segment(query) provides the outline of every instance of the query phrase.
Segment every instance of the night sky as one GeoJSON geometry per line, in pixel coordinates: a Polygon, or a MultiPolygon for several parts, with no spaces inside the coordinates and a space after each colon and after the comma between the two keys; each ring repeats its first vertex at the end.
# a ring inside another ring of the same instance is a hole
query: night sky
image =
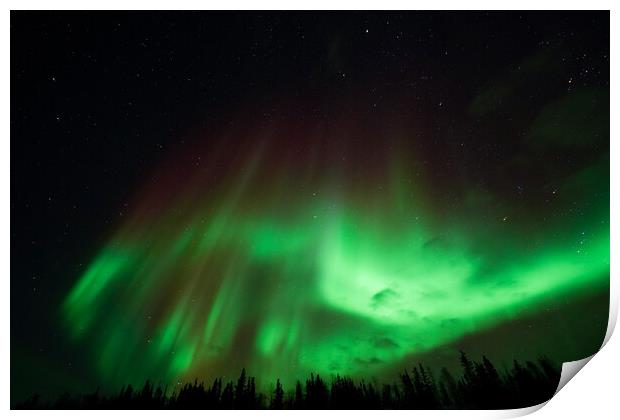
{"type": "Polygon", "coordinates": [[[476,357],[485,353],[500,365],[546,355],[558,363],[591,355],[600,346],[607,326],[609,273],[609,12],[394,12],[390,13],[160,12],[118,13],[12,12],[11,17],[11,400],[20,400],[34,392],[54,397],[64,391],[117,390],[121,385],[150,379],[163,383],[236,376],[243,366],[265,387],[280,377],[286,386],[312,372],[386,381],[415,361],[451,367],[461,348],[476,357]]]}

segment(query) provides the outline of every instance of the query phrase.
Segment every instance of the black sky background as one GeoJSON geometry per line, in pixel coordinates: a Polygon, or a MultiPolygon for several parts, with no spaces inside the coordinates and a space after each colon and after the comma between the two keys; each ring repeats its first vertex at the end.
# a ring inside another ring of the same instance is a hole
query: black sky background
{"type": "MultiPolygon", "coordinates": [[[[475,141],[475,135],[459,130],[459,112],[493,81],[509,72],[525,58],[547,48],[571,58],[562,71],[582,86],[609,86],[609,12],[311,12],[11,12],[11,338],[12,398],[20,398],[32,392],[30,381],[43,370],[56,378],[40,388],[53,394],[61,384],[70,389],[93,385],[79,347],[69,345],[57,320],[60,301],[101,244],[123,217],[133,192],[165,154],[187,140],[193,132],[227,125],[241,112],[258,119],[278,118],[276,106],[284,97],[318,119],[329,119],[348,98],[356,98],[364,112],[388,112],[394,98],[405,98],[421,109],[434,110],[426,121],[430,132],[440,128],[456,142],[475,141]]],[[[510,141],[486,152],[490,161],[508,158],[512,153],[510,141]]],[[[478,129],[490,134],[480,142],[490,141],[495,127],[481,120],[478,129]]],[[[497,115],[498,124],[508,124],[514,106],[497,115]]],[[[567,89],[566,80],[549,80],[549,89],[567,89]]],[[[526,118],[528,110],[517,110],[517,118],[526,118]]],[[[445,152],[446,145],[427,146],[445,152]]],[[[524,85],[523,98],[533,94],[524,85]]]]}

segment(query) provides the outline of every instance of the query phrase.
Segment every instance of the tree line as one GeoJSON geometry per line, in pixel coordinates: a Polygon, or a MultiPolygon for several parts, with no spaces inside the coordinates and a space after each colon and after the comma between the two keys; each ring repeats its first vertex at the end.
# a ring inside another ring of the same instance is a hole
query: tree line
{"type": "Polygon", "coordinates": [[[536,363],[529,361],[522,363],[514,360],[511,368],[498,371],[489,359],[484,356],[478,361],[472,360],[461,350],[459,357],[461,372],[456,378],[446,367],[440,370],[437,378],[431,369],[420,364],[402,372],[395,382],[378,385],[364,380],[356,381],[348,377],[337,375],[329,380],[319,375],[312,374],[303,383],[298,380],[293,387],[285,390],[279,378],[270,393],[259,392],[256,388],[256,377],[248,376],[244,368],[237,380],[225,382],[220,378],[215,379],[209,387],[198,380],[185,384],[169,393],[167,388],[155,387],[149,380],[138,390],[129,385],[125,386],[115,395],[103,396],[98,390],[93,393],[73,396],[66,393],[54,401],[44,401],[36,394],[12,408],[19,409],[500,409],[532,406],[548,400],[554,395],[560,376],[560,370],[547,358],[541,358],[536,363]]]}

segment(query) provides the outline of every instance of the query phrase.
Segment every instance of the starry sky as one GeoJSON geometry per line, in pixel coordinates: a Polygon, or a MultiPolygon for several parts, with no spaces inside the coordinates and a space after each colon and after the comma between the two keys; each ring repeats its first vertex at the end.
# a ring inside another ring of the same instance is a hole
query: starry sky
{"type": "Polygon", "coordinates": [[[64,391],[117,390],[122,384],[147,380],[172,384],[196,378],[235,377],[244,366],[266,387],[280,377],[286,385],[313,372],[387,381],[413,361],[454,368],[459,348],[477,357],[485,353],[501,366],[546,355],[558,363],[588,356],[600,346],[606,330],[609,296],[609,12],[95,12],[11,12],[11,399],[19,400],[34,392],[53,397],[64,391]]]}

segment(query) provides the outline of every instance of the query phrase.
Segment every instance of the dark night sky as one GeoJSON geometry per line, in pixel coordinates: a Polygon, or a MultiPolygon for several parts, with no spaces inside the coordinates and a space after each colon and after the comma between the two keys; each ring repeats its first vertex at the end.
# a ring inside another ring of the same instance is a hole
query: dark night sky
{"type": "MultiPolygon", "coordinates": [[[[406,127],[413,113],[422,141],[416,148],[432,177],[436,213],[449,212],[463,187],[485,189],[510,206],[514,214],[563,214],[562,224],[579,223],[570,200],[556,205],[545,198],[555,194],[553,182],[609,159],[609,12],[406,12],[372,13],[355,12],[293,13],[259,12],[96,12],[11,12],[11,375],[12,398],[21,398],[36,390],[54,395],[65,389],[92,389],[99,379],[89,366],[83,347],[67,338],[67,329],[59,320],[61,302],[106,241],[133,211],[136,192],[172,153],[209,147],[209,134],[246,124],[246,128],[293,124],[297,129],[346,121],[364,125],[372,133],[381,132],[383,121],[395,121],[406,127]],[[537,134],[547,145],[524,154],[522,142],[537,142],[537,134]],[[544,108],[559,102],[558,121],[545,117],[544,108]],[[35,386],[31,383],[44,370],[49,377],[35,386]],[[511,163],[499,177],[498,167],[507,161],[511,163]],[[574,145],[582,141],[587,133],[588,146],[574,145]]],[[[557,305],[546,308],[564,322],[573,323],[584,333],[582,341],[552,355],[562,358],[587,353],[600,339],[601,329],[588,329],[579,313],[590,313],[584,318],[603,326],[607,309],[604,291],[598,298],[565,298],[566,313],[557,305]]],[[[503,345],[516,345],[508,337],[528,331],[532,323],[517,320],[494,326],[489,336],[504,337],[503,345]]],[[[371,173],[382,171],[379,163],[373,163],[373,147],[360,142],[353,153],[371,173]]],[[[587,203],[608,203],[608,170],[601,182],[602,196],[587,203]]],[[[460,337],[461,347],[474,349],[478,333],[460,337]]],[[[523,216],[524,236],[538,229],[527,215],[523,216]]],[[[531,334],[541,340],[548,330],[548,319],[537,323],[544,326],[531,334]]],[[[514,355],[526,357],[532,354],[516,349],[514,355]]],[[[506,350],[488,350],[501,358],[506,350]]],[[[524,320],[541,318],[539,312],[524,320]]],[[[552,342],[544,349],[553,354],[552,342]]]]}

